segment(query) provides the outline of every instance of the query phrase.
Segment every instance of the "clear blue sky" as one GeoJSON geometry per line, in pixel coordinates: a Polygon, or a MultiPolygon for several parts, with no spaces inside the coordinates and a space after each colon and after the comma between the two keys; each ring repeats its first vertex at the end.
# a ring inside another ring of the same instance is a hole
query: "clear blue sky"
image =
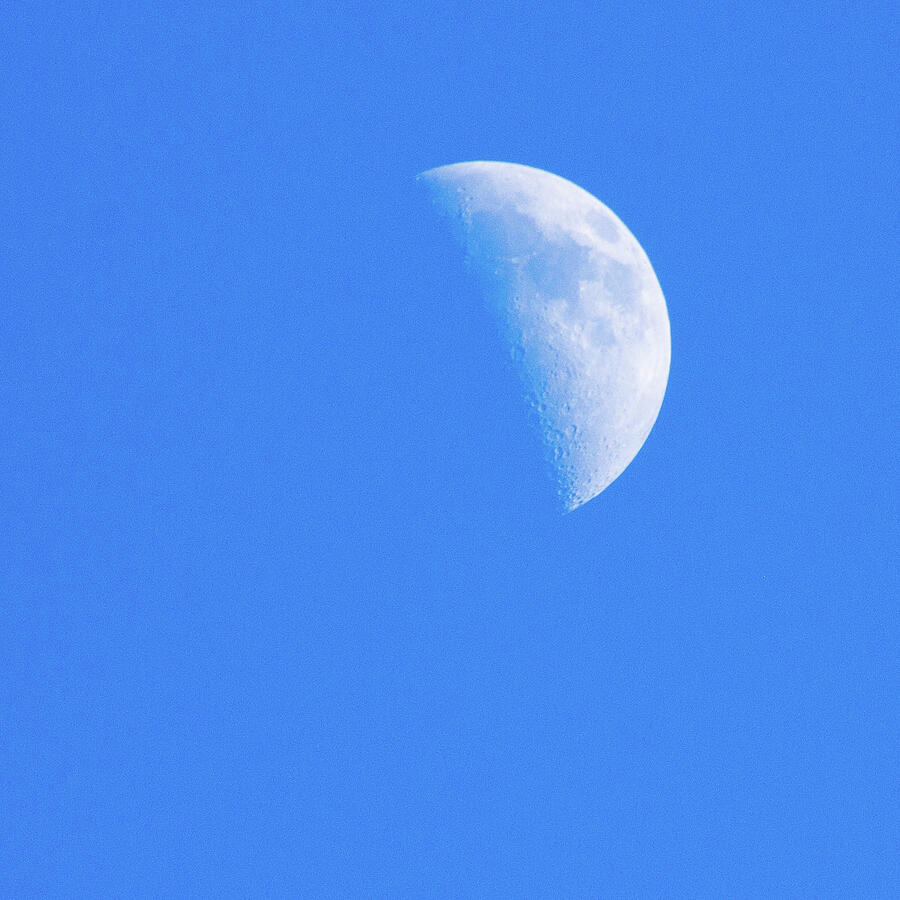
{"type": "Polygon", "coordinates": [[[898,12],[895,3],[326,3],[4,5],[0,29],[0,896],[603,897],[627,896],[886,897],[898,893],[898,325],[898,12]],[[595,194],[627,223],[651,258],[670,307],[673,355],[668,391],[656,427],[633,465],[601,496],[565,519],[548,514],[487,334],[476,325],[474,298],[416,207],[412,179],[422,169],[473,158],[519,162],[558,173],[595,194]]]}

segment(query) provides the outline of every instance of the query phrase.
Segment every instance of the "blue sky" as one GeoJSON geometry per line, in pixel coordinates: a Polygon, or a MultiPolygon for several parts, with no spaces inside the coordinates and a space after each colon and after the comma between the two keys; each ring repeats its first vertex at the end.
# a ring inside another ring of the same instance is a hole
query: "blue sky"
{"type": "Polygon", "coordinates": [[[0,190],[0,474],[0,894],[11,896],[892,896],[898,883],[897,574],[897,8],[892,4],[542,4],[223,4],[132,9],[98,3],[6,8],[2,14],[0,190]],[[666,399],[649,440],[623,476],[572,516],[551,515],[490,333],[478,325],[476,296],[419,207],[412,178],[423,169],[474,158],[535,165],[576,182],[615,210],[648,252],[668,301],[673,357],[666,399]]]}

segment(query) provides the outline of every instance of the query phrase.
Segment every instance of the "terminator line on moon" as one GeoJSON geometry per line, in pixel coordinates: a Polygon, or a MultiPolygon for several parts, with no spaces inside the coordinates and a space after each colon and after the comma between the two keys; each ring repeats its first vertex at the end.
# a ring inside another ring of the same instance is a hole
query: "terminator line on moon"
{"type": "Polygon", "coordinates": [[[441,166],[418,175],[437,210],[451,221],[469,264],[482,283],[538,421],[562,506],[571,511],[601,493],[628,465],[644,443],[658,415],[667,383],[670,360],[670,329],[665,300],[649,260],[633,235],[611,210],[580,187],[552,173],[518,164],[480,161],[441,166]]]}

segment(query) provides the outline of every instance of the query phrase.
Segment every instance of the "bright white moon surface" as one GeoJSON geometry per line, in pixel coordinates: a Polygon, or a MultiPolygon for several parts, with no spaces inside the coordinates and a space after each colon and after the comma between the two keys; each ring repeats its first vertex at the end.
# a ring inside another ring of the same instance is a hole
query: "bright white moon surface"
{"type": "Polygon", "coordinates": [[[624,471],[647,439],[662,404],[670,365],[670,326],[664,297],[648,258],[634,236],[612,211],[582,188],[552,173],[517,164],[479,161],[443,166],[418,175],[438,212],[449,220],[471,267],[482,285],[513,363],[522,378],[526,403],[533,408],[562,506],[571,511],[596,496],[624,471]]]}

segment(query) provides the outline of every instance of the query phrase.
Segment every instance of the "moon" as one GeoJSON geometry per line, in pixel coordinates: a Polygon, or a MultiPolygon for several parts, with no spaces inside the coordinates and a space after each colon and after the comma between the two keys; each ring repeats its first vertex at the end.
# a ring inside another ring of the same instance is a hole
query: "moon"
{"type": "Polygon", "coordinates": [[[533,410],[562,509],[570,512],[595,497],[625,470],[645,442],[658,416],[667,384],[671,351],[669,320],[664,296],[649,260],[634,236],[615,214],[591,194],[566,179],[539,169],[513,163],[478,161],[446,165],[422,173],[416,178],[427,190],[435,210],[450,223],[494,315],[511,362],[521,376],[526,404],[533,410]]]}

